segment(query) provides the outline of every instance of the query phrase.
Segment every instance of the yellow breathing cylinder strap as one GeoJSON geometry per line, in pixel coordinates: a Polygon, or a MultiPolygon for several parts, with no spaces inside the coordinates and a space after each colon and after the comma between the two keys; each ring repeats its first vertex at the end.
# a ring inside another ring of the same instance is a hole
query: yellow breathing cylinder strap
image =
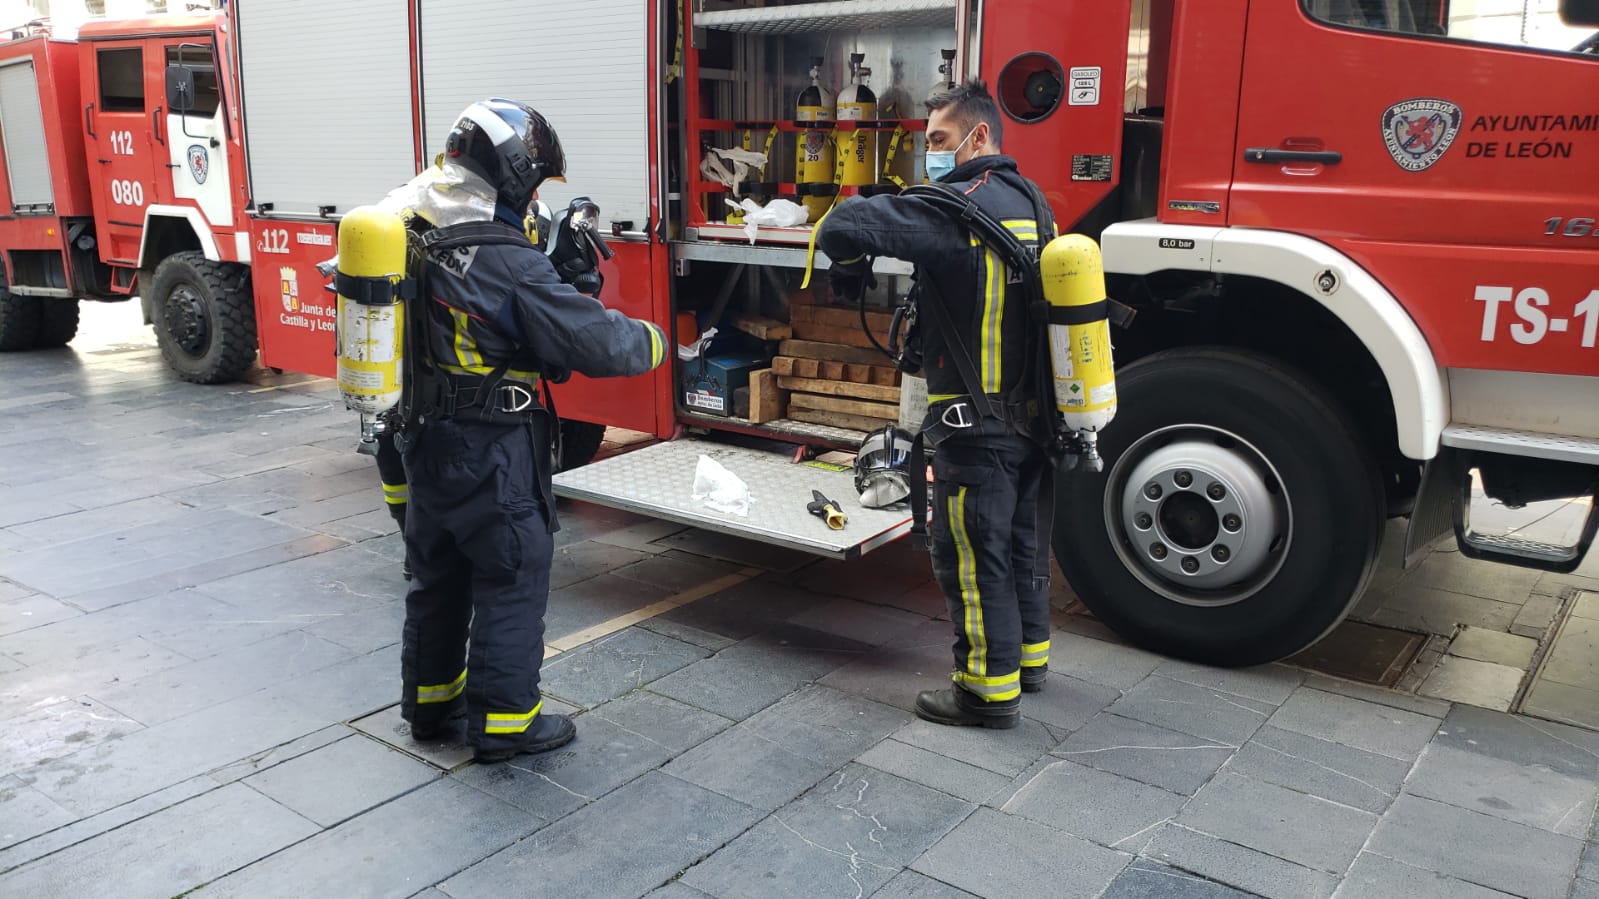
{"type": "Polygon", "coordinates": [[[905,180],[895,174],[891,170],[899,148],[900,141],[907,133],[902,124],[897,124],[892,136],[890,146],[885,158],[883,168],[890,181],[902,189],[906,187],[905,180]]]}

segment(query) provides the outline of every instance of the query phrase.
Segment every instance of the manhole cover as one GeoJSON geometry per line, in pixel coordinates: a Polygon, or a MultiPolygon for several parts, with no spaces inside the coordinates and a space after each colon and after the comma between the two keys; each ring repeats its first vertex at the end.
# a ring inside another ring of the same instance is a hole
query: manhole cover
{"type": "Polygon", "coordinates": [[[1316,644],[1287,660],[1290,664],[1340,678],[1383,686],[1391,686],[1396,683],[1425,642],[1427,636],[1350,620],[1343,623],[1316,644]]]}

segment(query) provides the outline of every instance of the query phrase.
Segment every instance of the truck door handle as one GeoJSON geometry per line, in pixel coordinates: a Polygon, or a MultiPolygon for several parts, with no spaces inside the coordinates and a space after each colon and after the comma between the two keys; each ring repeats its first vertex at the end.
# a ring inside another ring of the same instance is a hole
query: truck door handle
{"type": "Polygon", "coordinates": [[[1252,163],[1274,164],[1283,163],[1303,163],[1336,164],[1341,162],[1341,153],[1337,151],[1323,150],[1318,151],[1300,150],[1288,150],[1273,148],[1249,148],[1244,151],[1244,161],[1252,163]]]}
{"type": "Polygon", "coordinates": [[[152,113],[152,124],[153,134],[156,140],[163,145],[167,144],[165,138],[162,136],[160,126],[160,118],[162,111],[162,107],[158,106],[152,113]]]}
{"type": "Polygon", "coordinates": [[[92,138],[97,139],[97,135],[94,130],[91,119],[91,115],[95,105],[93,102],[85,106],[84,118],[86,133],[92,138]]]}

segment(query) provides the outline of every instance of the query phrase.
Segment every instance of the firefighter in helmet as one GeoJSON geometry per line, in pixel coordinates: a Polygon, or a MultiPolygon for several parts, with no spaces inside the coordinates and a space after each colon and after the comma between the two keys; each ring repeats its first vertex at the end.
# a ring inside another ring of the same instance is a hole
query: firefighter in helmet
{"type": "Polygon", "coordinates": [[[406,425],[400,441],[410,493],[405,542],[411,568],[402,646],[403,714],[417,740],[427,741],[453,734],[452,718],[461,711],[466,717],[466,738],[480,761],[503,761],[519,753],[542,752],[568,743],[576,732],[568,717],[543,711],[539,683],[556,514],[551,488],[553,423],[539,398],[541,376],[574,371],[593,377],[639,375],[664,362],[667,337],[655,324],[626,317],[561,281],[548,258],[527,239],[525,219],[543,181],[564,178],[566,163],[557,134],[544,117],[526,103],[490,98],[467,106],[450,131],[441,165],[454,183],[442,196],[478,197],[477,208],[494,210],[469,238],[441,239],[456,225],[425,234],[420,286],[407,336],[410,364],[401,405],[406,425]]]}
{"type": "MultiPolygon", "coordinates": [[[[914,705],[917,716],[937,723],[1007,728],[1020,722],[1020,693],[1043,689],[1049,648],[1048,553],[1053,471],[1043,450],[1018,432],[1025,403],[1009,403],[1018,389],[1027,390],[1024,354],[1028,311],[1004,264],[961,223],[919,195],[880,195],[843,200],[817,225],[816,248],[835,260],[831,270],[835,290],[853,301],[871,281],[869,256],[889,256],[913,262],[921,363],[930,398],[921,436],[934,448],[931,538],[932,571],[946,598],[954,629],[952,685],[920,693],[914,705]]],[[[998,107],[982,82],[973,80],[928,99],[926,170],[930,179],[951,186],[1006,227],[1023,243],[1041,247],[1056,235],[1052,216],[1036,186],[1018,172],[1016,161],[1000,150],[1002,124],[998,107]]],[[[926,476],[912,469],[912,480],[926,476]]]]}

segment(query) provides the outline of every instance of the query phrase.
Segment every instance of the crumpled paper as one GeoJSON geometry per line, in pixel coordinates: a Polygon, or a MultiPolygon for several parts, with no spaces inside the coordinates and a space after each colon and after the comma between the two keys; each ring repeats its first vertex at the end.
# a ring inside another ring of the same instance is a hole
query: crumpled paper
{"type": "Polygon", "coordinates": [[[695,500],[703,500],[705,506],[715,511],[746,516],[753,500],[746,483],[719,463],[705,455],[700,454],[696,468],[692,495],[695,500]]]}
{"type": "Polygon", "coordinates": [[[724,199],[727,205],[744,211],[744,230],[751,244],[756,242],[759,227],[791,227],[806,223],[809,216],[808,210],[803,206],[783,198],[775,198],[763,206],[750,199],[746,198],[735,204],[732,200],[724,199]]]}

